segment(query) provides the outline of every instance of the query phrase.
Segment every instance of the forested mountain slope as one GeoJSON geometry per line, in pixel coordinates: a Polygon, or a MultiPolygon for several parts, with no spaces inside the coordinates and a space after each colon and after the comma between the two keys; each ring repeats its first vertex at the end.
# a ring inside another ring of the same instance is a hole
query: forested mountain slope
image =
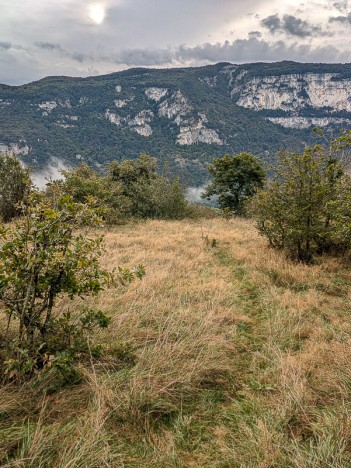
{"type": "Polygon", "coordinates": [[[85,161],[100,168],[113,159],[134,158],[144,151],[158,158],[160,165],[192,184],[202,183],[207,173],[206,166],[211,159],[230,152],[250,151],[267,160],[278,148],[295,148],[304,144],[310,137],[312,126],[349,128],[351,121],[351,64],[303,64],[291,62],[281,62],[271,64],[260,63],[240,65],[226,63],[194,68],[168,69],[133,69],[108,75],[85,78],[49,77],[26,85],[14,87],[0,84],[0,152],[16,152],[24,162],[40,169],[57,157],[69,166],[85,161]]]}

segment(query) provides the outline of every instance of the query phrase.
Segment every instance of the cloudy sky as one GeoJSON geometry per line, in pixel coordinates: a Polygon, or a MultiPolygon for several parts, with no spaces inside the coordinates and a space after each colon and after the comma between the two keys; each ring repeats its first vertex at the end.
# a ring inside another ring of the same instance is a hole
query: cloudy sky
{"type": "Polygon", "coordinates": [[[84,76],[102,74],[137,66],[158,67],[192,66],[225,61],[236,63],[285,60],[320,62],[351,62],[351,1],[345,0],[308,0],[303,2],[291,0],[93,0],[0,0],[0,83],[21,84],[50,75],[84,76]]]}

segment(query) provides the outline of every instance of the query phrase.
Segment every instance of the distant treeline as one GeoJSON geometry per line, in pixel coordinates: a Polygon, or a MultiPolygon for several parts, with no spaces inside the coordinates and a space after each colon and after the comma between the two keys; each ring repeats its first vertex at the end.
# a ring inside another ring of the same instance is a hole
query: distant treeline
{"type": "MultiPolygon", "coordinates": [[[[226,215],[251,216],[256,220],[258,231],[266,237],[272,247],[285,250],[290,257],[310,263],[316,254],[331,253],[345,253],[351,249],[351,178],[347,171],[347,158],[351,144],[351,130],[342,132],[339,136],[328,140],[322,132],[316,131],[322,143],[294,152],[280,151],[276,157],[276,164],[268,170],[269,178],[259,159],[250,153],[241,153],[214,159],[207,169],[212,179],[203,194],[203,198],[217,197],[217,202],[226,215]]],[[[180,180],[157,173],[157,160],[142,152],[137,160],[114,161],[109,164],[104,174],[100,174],[85,163],[75,168],[62,171],[63,179],[49,182],[40,195],[53,205],[64,196],[68,196],[75,203],[94,205],[95,209],[107,224],[118,224],[133,218],[178,219],[206,215],[211,212],[210,208],[195,208],[187,202],[180,180]]],[[[0,161],[0,216],[5,223],[20,214],[32,189],[29,173],[14,156],[1,156],[0,161]]]]}

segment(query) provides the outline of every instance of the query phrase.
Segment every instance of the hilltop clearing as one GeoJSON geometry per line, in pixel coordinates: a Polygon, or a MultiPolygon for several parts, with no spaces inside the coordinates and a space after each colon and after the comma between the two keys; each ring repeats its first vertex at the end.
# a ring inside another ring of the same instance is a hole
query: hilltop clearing
{"type": "MultiPolygon", "coordinates": [[[[190,221],[147,221],[120,226],[106,232],[107,249],[102,266],[110,270],[114,265],[144,264],[147,276],[125,288],[105,290],[96,298],[85,302],[101,309],[113,319],[110,327],[100,332],[99,340],[107,352],[102,359],[93,358],[82,366],[83,381],[74,386],[53,390],[51,382],[27,383],[21,387],[10,385],[0,388],[0,463],[4,466],[116,467],[120,466],[151,467],[222,467],[243,466],[264,467],[349,466],[351,462],[351,358],[350,333],[351,266],[346,259],[325,257],[309,266],[288,261],[281,252],[268,248],[265,240],[259,236],[250,220],[213,218],[190,221]]],[[[57,305],[62,312],[77,309],[82,300],[66,301],[57,305]]]]}

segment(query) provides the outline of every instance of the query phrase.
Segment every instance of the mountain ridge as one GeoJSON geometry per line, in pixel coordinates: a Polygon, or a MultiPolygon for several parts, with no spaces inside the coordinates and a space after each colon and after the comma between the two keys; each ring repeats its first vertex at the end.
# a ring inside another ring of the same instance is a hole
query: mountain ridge
{"type": "Polygon", "coordinates": [[[135,68],[109,74],[89,77],[48,77],[20,86],[0,85],[0,152],[15,152],[27,164],[38,170],[57,158],[67,165],[76,165],[83,161],[101,169],[113,159],[135,159],[143,150],[158,158],[160,167],[167,166],[169,171],[190,184],[201,184],[207,176],[207,166],[213,157],[240,151],[251,151],[263,159],[270,159],[279,148],[294,149],[304,146],[311,138],[310,127],[315,126],[338,128],[351,126],[351,64],[307,64],[289,61],[271,63],[233,64],[226,62],[201,67],[159,68],[135,68]]]}

